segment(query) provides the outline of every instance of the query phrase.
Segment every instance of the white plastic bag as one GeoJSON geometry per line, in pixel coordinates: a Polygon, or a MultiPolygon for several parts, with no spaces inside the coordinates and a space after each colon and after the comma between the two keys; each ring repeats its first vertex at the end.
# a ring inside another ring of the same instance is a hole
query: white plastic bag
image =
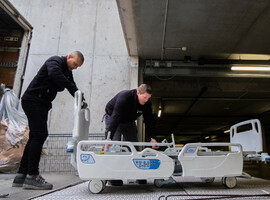
{"type": "Polygon", "coordinates": [[[14,90],[6,89],[2,97],[0,105],[0,120],[5,122],[8,126],[7,130],[6,131],[6,136],[11,145],[15,145],[23,139],[25,131],[28,125],[28,121],[26,116],[25,113],[18,110],[19,100],[18,98],[13,91],[14,90]]]}
{"type": "Polygon", "coordinates": [[[28,140],[29,135],[29,131],[27,118],[24,112],[18,111],[19,100],[12,90],[3,88],[4,93],[1,100],[0,105],[0,164],[0,173],[5,172],[3,173],[10,172],[14,172],[18,169],[21,158],[26,144],[28,140]]]}

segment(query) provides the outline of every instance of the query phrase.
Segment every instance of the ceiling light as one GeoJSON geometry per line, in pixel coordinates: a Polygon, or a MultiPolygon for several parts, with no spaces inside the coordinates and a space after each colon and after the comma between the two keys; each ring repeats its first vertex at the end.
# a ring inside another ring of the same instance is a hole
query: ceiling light
{"type": "Polygon", "coordinates": [[[154,67],[159,67],[159,62],[157,61],[154,62],[154,67]]]}
{"type": "Polygon", "coordinates": [[[185,46],[184,46],[180,49],[183,51],[187,51],[187,47],[185,46]]]}
{"type": "Polygon", "coordinates": [[[172,67],[172,62],[167,62],[166,65],[166,67],[172,67]]]}
{"type": "Polygon", "coordinates": [[[268,65],[261,66],[263,65],[259,66],[233,66],[232,65],[231,70],[236,71],[270,71],[270,66],[268,65]]]}
{"type": "Polygon", "coordinates": [[[225,129],[224,133],[229,133],[230,131],[230,129],[226,130],[225,129]]]}
{"type": "Polygon", "coordinates": [[[161,112],[163,111],[159,110],[158,113],[158,117],[161,117],[161,112]]]}
{"type": "Polygon", "coordinates": [[[209,139],[209,136],[206,136],[205,139],[209,139]]]}
{"type": "Polygon", "coordinates": [[[158,109],[158,117],[161,117],[162,109],[162,100],[160,98],[158,109]]]}

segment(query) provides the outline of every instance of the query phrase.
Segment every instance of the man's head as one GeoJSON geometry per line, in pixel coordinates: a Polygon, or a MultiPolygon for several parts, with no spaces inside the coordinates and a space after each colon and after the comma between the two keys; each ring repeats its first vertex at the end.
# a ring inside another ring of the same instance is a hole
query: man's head
{"type": "Polygon", "coordinates": [[[143,105],[150,99],[152,91],[150,86],[146,84],[141,84],[137,89],[137,93],[139,104],[143,105]]]}
{"type": "Polygon", "coordinates": [[[75,69],[76,69],[82,65],[84,61],[84,57],[82,53],[79,51],[75,51],[73,52],[67,56],[67,64],[69,71],[71,71],[75,69]]]}

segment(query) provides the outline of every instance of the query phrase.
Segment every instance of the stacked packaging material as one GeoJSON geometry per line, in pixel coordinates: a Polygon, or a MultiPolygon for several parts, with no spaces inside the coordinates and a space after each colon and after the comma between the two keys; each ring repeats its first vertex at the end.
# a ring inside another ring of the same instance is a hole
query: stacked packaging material
{"type": "Polygon", "coordinates": [[[0,172],[14,172],[18,169],[21,158],[26,144],[28,139],[29,131],[28,125],[27,118],[24,113],[18,110],[19,100],[12,90],[6,89],[5,90],[1,100],[0,107],[0,166],[0,172]]]}

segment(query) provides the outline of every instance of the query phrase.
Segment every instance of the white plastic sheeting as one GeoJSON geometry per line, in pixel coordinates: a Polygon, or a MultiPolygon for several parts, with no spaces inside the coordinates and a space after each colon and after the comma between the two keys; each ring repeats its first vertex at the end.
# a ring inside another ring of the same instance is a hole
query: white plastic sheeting
{"type": "Polygon", "coordinates": [[[28,125],[27,117],[26,117],[25,113],[18,110],[19,100],[18,98],[13,91],[14,90],[6,89],[2,97],[0,105],[0,118],[2,122],[4,121],[8,126],[6,133],[7,138],[11,145],[14,145],[21,140],[22,140],[23,136],[25,130],[28,125]]]}

